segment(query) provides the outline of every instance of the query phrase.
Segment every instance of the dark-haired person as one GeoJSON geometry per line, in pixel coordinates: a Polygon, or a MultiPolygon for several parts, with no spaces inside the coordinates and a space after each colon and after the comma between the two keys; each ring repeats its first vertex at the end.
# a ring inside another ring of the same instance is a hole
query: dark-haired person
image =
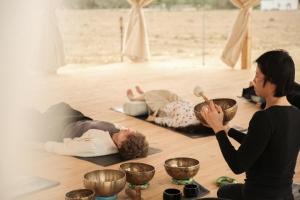
{"type": "Polygon", "coordinates": [[[45,113],[40,113],[36,111],[34,115],[34,122],[37,128],[37,132],[35,135],[35,139],[46,142],[44,146],[47,151],[63,155],[67,155],[83,157],[92,157],[119,153],[123,159],[131,159],[139,157],[145,157],[148,152],[148,143],[146,140],[145,136],[131,129],[119,127],[116,125],[109,122],[94,120],[84,115],[80,112],[74,109],[65,103],[60,103],[50,107],[45,113]]]}
{"type": "Polygon", "coordinates": [[[268,51],[262,55],[256,60],[257,64],[256,74],[253,82],[256,94],[262,97],[266,100],[266,105],[265,109],[255,113],[249,124],[248,133],[244,134],[234,129],[223,126],[222,121],[223,117],[223,113],[220,107],[216,106],[212,103],[206,108],[202,110],[202,115],[213,129],[215,133],[222,153],[227,163],[234,173],[238,174],[246,172],[245,184],[233,184],[221,187],[218,191],[218,197],[234,200],[290,200],[294,199],[292,192],[293,175],[300,146],[300,110],[290,104],[286,97],[293,85],[295,77],[295,68],[293,60],[288,53],[282,50],[268,51]],[[239,149],[235,149],[229,141],[228,136],[231,137],[240,143],[239,149]]]}

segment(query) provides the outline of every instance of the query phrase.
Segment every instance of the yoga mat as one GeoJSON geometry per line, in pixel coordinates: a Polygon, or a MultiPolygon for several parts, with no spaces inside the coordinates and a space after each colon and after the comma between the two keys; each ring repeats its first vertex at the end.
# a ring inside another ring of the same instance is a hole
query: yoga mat
{"type": "MultiPolygon", "coordinates": [[[[153,122],[149,122],[145,119],[149,116],[147,115],[142,115],[140,116],[130,116],[144,121],[161,127],[168,129],[173,131],[184,135],[191,138],[199,138],[209,136],[215,135],[212,129],[204,126],[202,125],[193,125],[183,128],[172,128],[160,125],[153,122]]],[[[115,108],[111,108],[111,110],[125,114],[122,107],[113,107],[115,108]]],[[[128,114],[127,116],[129,116],[128,114]]]]}
{"type": "Polygon", "coordinates": [[[17,177],[15,181],[13,183],[10,189],[14,188],[13,189],[13,193],[14,193],[12,198],[15,199],[23,199],[21,198],[25,196],[23,195],[27,195],[43,190],[59,185],[59,182],[39,177],[31,176],[20,176],[22,177],[17,177]]]}
{"type": "MultiPolygon", "coordinates": [[[[76,157],[76,158],[90,162],[94,163],[95,164],[100,165],[105,167],[106,166],[113,165],[124,161],[126,161],[122,159],[118,153],[114,154],[102,156],[94,157],[76,157]]],[[[161,150],[156,148],[149,147],[148,156],[154,154],[161,152],[161,150]]]]}

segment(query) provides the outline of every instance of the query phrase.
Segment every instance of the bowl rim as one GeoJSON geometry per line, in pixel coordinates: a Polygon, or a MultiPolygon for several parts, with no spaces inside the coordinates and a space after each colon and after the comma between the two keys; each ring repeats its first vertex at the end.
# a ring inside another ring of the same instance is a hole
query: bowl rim
{"type": "Polygon", "coordinates": [[[126,174],[125,172],[121,170],[111,169],[101,169],[99,170],[95,170],[85,173],[83,177],[84,177],[84,181],[86,181],[94,183],[98,183],[98,181],[95,181],[87,179],[86,175],[87,176],[89,174],[102,171],[116,171],[121,172],[124,176],[116,180],[112,181],[100,181],[104,183],[111,182],[123,181],[121,180],[125,178],[126,180],[126,174]]]}
{"type": "Polygon", "coordinates": [[[88,191],[93,192],[87,196],[84,196],[84,198],[86,198],[90,197],[95,196],[95,191],[91,189],[85,188],[79,188],[81,189],[77,189],[69,191],[66,193],[65,192],[65,197],[69,198],[73,198],[71,197],[67,196],[71,194],[71,193],[84,191],[88,191]]]}
{"type": "MultiPolygon", "coordinates": [[[[226,109],[224,109],[225,111],[230,109],[234,107],[235,106],[237,106],[237,101],[235,99],[231,98],[216,98],[212,99],[209,100],[233,100],[235,104],[232,106],[226,109]]],[[[201,111],[196,110],[196,107],[201,104],[205,103],[207,102],[203,101],[199,103],[194,106],[194,112],[198,113],[201,111]]]]}
{"type": "Polygon", "coordinates": [[[127,162],[120,165],[120,168],[120,169],[126,173],[134,174],[138,174],[145,173],[155,172],[155,167],[151,165],[146,163],[136,162],[127,162]],[[149,166],[154,169],[151,170],[142,172],[136,172],[128,171],[125,169],[121,168],[121,166],[125,165],[126,164],[140,164],[144,165],[149,166]]]}
{"type": "Polygon", "coordinates": [[[166,160],[165,161],[164,165],[165,167],[174,168],[180,168],[178,169],[186,168],[199,167],[200,165],[200,161],[196,159],[188,157],[176,157],[174,158],[170,158],[166,160]],[[197,161],[197,164],[195,165],[190,166],[186,167],[184,167],[176,166],[176,167],[168,165],[167,162],[171,160],[178,159],[183,159],[181,158],[185,159],[189,159],[197,161]]]}

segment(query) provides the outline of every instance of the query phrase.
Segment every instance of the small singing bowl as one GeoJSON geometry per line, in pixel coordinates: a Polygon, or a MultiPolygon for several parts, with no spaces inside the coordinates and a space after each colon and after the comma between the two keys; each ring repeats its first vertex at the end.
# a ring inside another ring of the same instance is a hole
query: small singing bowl
{"type": "Polygon", "coordinates": [[[79,190],[74,190],[69,192],[65,194],[65,200],[94,200],[95,198],[95,192],[93,190],[87,189],[77,189],[79,190]]]}
{"type": "Polygon", "coordinates": [[[155,168],[152,166],[144,163],[132,162],[127,162],[129,163],[124,163],[120,165],[120,169],[126,172],[126,179],[128,183],[135,185],[142,185],[148,183],[153,177],[155,173],[155,168]]]}
{"type": "Polygon", "coordinates": [[[199,190],[198,185],[194,184],[188,184],[184,186],[183,192],[185,197],[189,198],[193,197],[197,197],[198,196],[199,190]]]}
{"type": "MultiPolygon", "coordinates": [[[[224,126],[226,124],[233,119],[237,111],[237,107],[238,108],[236,100],[227,98],[219,98],[217,99],[212,99],[214,104],[218,105],[222,108],[224,115],[223,122],[224,126]]],[[[203,102],[198,104],[194,107],[194,111],[195,115],[200,122],[204,125],[208,127],[210,127],[202,116],[200,112],[204,106],[208,106],[206,102],[203,102]]]]}
{"type": "Polygon", "coordinates": [[[198,173],[200,164],[198,160],[191,158],[184,157],[180,157],[178,158],[174,158],[166,160],[164,165],[165,169],[169,175],[173,178],[177,180],[184,180],[189,179],[193,177],[198,173]]]}
{"type": "Polygon", "coordinates": [[[95,191],[96,196],[105,197],[112,196],[117,194],[125,187],[126,181],[126,175],[124,171],[118,170],[109,169],[105,169],[103,170],[97,170],[90,172],[86,173],[83,180],[84,186],[85,188],[90,189],[95,191]]]}
{"type": "Polygon", "coordinates": [[[166,189],[163,194],[163,200],[181,200],[182,198],[182,194],[180,190],[173,188],[168,188],[170,189],[166,189]]]}

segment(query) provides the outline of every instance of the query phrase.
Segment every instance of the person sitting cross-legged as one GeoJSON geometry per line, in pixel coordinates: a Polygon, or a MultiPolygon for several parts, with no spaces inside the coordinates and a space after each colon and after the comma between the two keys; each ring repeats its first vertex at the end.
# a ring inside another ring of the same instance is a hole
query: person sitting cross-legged
{"type": "Polygon", "coordinates": [[[223,125],[223,119],[224,115],[221,108],[211,102],[209,106],[201,110],[202,115],[206,121],[214,131],[222,153],[225,160],[233,172],[237,174],[246,173],[245,184],[231,184],[221,187],[217,193],[218,197],[233,200],[293,200],[292,186],[295,167],[300,147],[300,110],[296,107],[290,104],[286,96],[292,90],[295,79],[295,68],[293,60],[287,52],[282,50],[275,50],[264,53],[256,60],[257,64],[256,73],[253,83],[256,94],[266,100],[266,107],[262,110],[256,112],[253,116],[249,124],[248,133],[245,134],[234,129],[223,125]],[[236,150],[232,144],[228,137],[235,139],[240,145],[236,150]]]}

